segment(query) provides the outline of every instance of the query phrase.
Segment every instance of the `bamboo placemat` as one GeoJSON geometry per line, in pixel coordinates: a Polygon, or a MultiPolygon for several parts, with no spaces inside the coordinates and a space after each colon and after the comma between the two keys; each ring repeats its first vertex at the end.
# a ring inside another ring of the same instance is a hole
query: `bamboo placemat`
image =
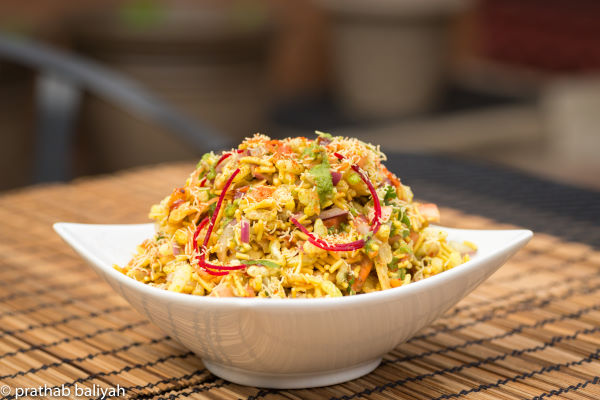
{"type": "MultiPolygon", "coordinates": [[[[51,229],[52,222],[71,221],[94,223],[132,223],[145,221],[150,206],[183,182],[191,168],[190,164],[143,169],[102,178],[90,178],[69,184],[40,186],[0,196],[0,377],[0,389],[7,384],[11,393],[3,398],[13,399],[17,388],[55,388],[80,389],[122,387],[128,398],[180,399],[185,397],[224,399],[344,399],[365,398],[448,399],[464,397],[479,399],[563,398],[600,399],[600,251],[585,244],[565,241],[546,234],[536,234],[531,242],[485,283],[432,325],[385,357],[381,366],[365,377],[343,384],[323,388],[284,391],[259,389],[232,384],[215,377],[204,369],[201,360],[167,336],[132,309],[102,281],[51,229]]],[[[443,225],[467,228],[505,228],[510,227],[487,219],[443,207],[443,225]]],[[[97,392],[83,397],[99,398],[97,392]]]]}

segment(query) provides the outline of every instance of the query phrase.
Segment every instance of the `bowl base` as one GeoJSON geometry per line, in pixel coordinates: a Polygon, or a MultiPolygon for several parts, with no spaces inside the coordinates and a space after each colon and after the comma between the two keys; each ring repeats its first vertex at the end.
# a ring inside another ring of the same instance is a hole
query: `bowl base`
{"type": "Polygon", "coordinates": [[[381,357],[373,360],[346,368],[311,373],[287,374],[269,373],[257,372],[224,365],[207,360],[202,360],[206,368],[213,374],[231,382],[238,384],[263,388],[282,389],[297,389],[326,386],[340,383],[355,379],[372,372],[381,363],[381,357]]]}

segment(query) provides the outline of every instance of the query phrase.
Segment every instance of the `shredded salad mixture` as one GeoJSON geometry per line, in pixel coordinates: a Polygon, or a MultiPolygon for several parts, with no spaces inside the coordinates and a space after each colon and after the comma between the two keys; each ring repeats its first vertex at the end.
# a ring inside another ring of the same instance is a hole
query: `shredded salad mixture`
{"type": "Polygon", "coordinates": [[[443,231],[428,224],[440,220],[437,205],[413,202],[412,191],[381,163],[387,159],[379,148],[352,138],[336,137],[318,131],[315,140],[302,137],[274,140],[260,133],[242,142],[238,148],[218,154],[212,152],[204,155],[182,188],[177,188],[159,204],[152,207],[149,216],[156,221],[156,236],[144,241],[131,261],[123,267],[114,266],[128,276],[149,285],[175,292],[222,297],[335,297],[390,289],[429,277],[464,263],[476,249],[473,243],[449,243],[443,231]]]}

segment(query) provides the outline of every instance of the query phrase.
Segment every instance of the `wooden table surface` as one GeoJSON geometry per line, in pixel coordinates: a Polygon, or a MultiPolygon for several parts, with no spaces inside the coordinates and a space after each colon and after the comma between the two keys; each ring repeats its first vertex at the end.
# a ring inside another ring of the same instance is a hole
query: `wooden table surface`
{"type": "MultiPolygon", "coordinates": [[[[31,398],[43,398],[52,390],[70,391],[71,397],[100,398],[103,390],[121,388],[125,398],[177,399],[181,398],[250,399],[449,399],[454,398],[495,399],[550,398],[599,399],[600,392],[600,252],[589,245],[566,241],[547,234],[537,233],[530,243],[478,289],[423,331],[384,357],[382,365],[369,375],[340,385],[304,390],[264,390],[232,384],[215,377],[204,369],[202,361],[138,314],[87,266],[52,230],[52,223],[60,221],[95,223],[145,223],[149,207],[182,183],[193,167],[190,163],[141,169],[104,177],[83,179],[72,183],[32,187],[0,195],[0,390],[2,398],[12,399],[28,390],[31,398]]],[[[442,225],[466,228],[503,228],[512,227],[492,220],[442,207],[442,225]]]]}

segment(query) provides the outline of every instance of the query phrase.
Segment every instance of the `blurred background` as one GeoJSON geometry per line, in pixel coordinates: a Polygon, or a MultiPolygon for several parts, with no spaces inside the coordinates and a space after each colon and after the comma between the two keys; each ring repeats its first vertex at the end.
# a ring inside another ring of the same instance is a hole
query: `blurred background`
{"type": "Polygon", "coordinates": [[[184,1],[134,0],[77,0],[30,1],[0,0],[0,39],[27,46],[33,41],[94,63],[77,64],[93,79],[96,65],[127,80],[113,85],[100,80],[95,89],[74,78],[77,74],[48,68],[54,59],[24,63],[0,48],[0,191],[40,182],[62,180],[162,162],[194,160],[217,144],[233,144],[258,131],[274,137],[311,136],[316,129],[376,142],[387,152],[434,153],[462,159],[498,163],[554,180],[600,190],[600,7],[598,0],[426,0],[301,0],[284,2],[273,0],[184,1]],[[194,121],[205,123],[197,137],[175,117],[147,118],[165,104],[194,121]],[[152,109],[129,106],[140,99],[130,92],[128,83],[159,100],[152,109]]]}

